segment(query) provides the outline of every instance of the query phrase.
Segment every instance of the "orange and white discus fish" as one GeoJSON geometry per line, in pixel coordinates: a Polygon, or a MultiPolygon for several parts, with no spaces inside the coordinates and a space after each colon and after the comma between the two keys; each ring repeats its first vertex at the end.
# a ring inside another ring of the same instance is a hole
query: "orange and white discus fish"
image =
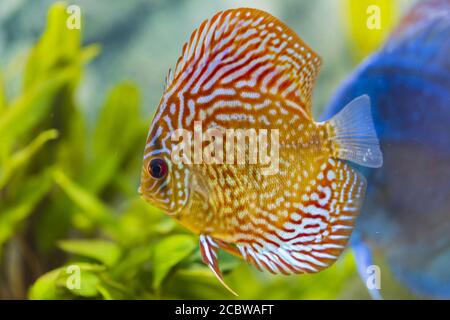
{"type": "Polygon", "coordinates": [[[318,272],[332,264],[346,246],[364,197],[366,185],[364,177],[349,165],[346,160],[368,167],[381,167],[382,156],[372,121],[369,98],[365,96],[357,98],[327,122],[314,122],[311,111],[311,95],[322,60],[295,33],[273,16],[260,10],[243,8],[224,11],[203,22],[184,46],[174,72],[169,72],[165,89],[151,126],[145,148],[140,192],[147,201],[166,212],[184,226],[200,236],[200,246],[203,260],[225,286],[218,264],[217,251],[221,248],[247,261],[260,269],[286,274],[318,272]],[[203,129],[215,128],[221,130],[238,129],[277,130],[279,166],[275,174],[265,174],[266,164],[250,163],[174,162],[173,153],[177,141],[173,140],[174,133],[181,129],[194,133],[194,122],[201,123],[203,129]]]}

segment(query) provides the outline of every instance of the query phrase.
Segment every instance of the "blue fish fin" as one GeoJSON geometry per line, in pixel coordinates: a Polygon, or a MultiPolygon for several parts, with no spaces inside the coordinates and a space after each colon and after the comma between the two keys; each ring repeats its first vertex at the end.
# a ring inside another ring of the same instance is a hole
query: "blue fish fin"
{"type": "Polygon", "coordinates": [[[353,100],[341,111],[333,117],[326,123],[330,125],[329,130],[330,137],[335,144],[334,149],[334,153],[337,158],[351,161],[355,163],[366,167],[377,168],[382,166],[383,159],[371,114],[370,99],[366,94],[353,100]]]}
{"type": "Polygon", "coordinates": [[[381,300],[383,299],[379,289],[375,288],[369,288],[368,284],[369,278],[372,275],[368,273],[369,268],[374,265],[373,260],[373,256],[372,251],[368,245],[362,240],[356,232],[352,236],[351,240],[351,244],[354,254],[358,272],[360,276],[372,299],[377,300],[381,300]]]}

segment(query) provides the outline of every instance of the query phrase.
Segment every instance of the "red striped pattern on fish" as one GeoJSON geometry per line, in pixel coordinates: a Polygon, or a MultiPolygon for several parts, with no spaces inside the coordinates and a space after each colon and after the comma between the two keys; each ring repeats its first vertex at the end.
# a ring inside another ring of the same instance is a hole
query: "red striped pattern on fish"
{"type": "Polygon", "coordinates": [[[311,113],[311,97],[321,60],[295,33],[270,14],[254,9],[232,9],[220,13],[202,23],[184,46],[174,72],[167,76],[166,87],[150,128],[145,150],[141,182],[141,192],[145,199],[171,215],[184,226],[200,235],[203,258],[222,282],[215,252],[220,247],[250,262],[260,269],[283,274],[318,272],[336,260],[346,245],[365,192],[365,179],[344,160],[370,167],[381,167],[382,158],[370,113],[370,99],[365,96],[356,99],[330,120],[322,123],[314,122],[311,113]],[[261,164],[205,164],[173,163],[171,155],[174,145],[173,134],[178,128],[193,132],[194,121],[201,121],[203,128],[277,130],[279,134],[279,171],[273,175],[263,175],[261,164]]]}

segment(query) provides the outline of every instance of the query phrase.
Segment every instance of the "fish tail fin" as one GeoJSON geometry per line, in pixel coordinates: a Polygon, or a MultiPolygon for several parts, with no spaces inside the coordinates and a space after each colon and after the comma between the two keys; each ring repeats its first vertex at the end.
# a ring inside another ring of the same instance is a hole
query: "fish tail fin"
{"type": "Polygon", "coordinates": [[[333,149],[334,157],[341,159],[348,160],[357,164],[367,167],[377,168],[382,166],[383,159],[371,114],[370,99],[368,95],[362,95],[352,101],[326,123],[329,125],[329,134],[333,143],[333,149]]]}

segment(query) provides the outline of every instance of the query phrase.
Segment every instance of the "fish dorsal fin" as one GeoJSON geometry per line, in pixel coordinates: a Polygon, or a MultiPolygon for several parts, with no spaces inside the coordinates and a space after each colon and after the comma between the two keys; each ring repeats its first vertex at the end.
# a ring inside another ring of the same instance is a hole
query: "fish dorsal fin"
{"type": "Polygon", "coordinates": [[[199,28],[193,32],[188,43],[184,45],[181,56],[177,63],[173,77],[167,77],[170,81],[168,91],[185,90],[194,100],[195,105],[208,102],[218,97],[225,97],[234,101],[249,100],[281,100],[290,102],[310,115],[311,95],[321,63],[320,57],[314,52],[291,30],[283,23],[268,13],[255,9],[241,8],[220,12],[210,19],[203,22],[199,28]],[[197,104],[195,99],[201,99],[197,104]]]}

